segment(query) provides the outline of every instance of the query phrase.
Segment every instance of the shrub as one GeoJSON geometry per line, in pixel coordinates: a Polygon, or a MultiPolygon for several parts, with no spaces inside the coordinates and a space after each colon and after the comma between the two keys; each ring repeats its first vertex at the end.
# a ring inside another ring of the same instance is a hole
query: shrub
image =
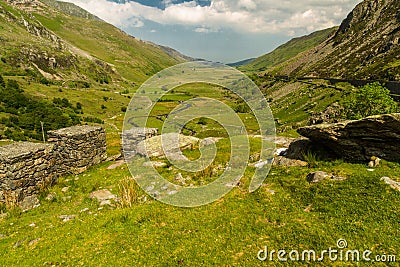
{"type": "Polygon", "coordinates": [[[375,81],[375,83],[368,84],[349,94],[345,96],[340,105],[344,108],[342,112],[342,117],[349,119],[359,119],[373,115],[392,113],[397,111],[398,105],[393,99],[390,95],[390,91],[379,83],[375,81]]]}

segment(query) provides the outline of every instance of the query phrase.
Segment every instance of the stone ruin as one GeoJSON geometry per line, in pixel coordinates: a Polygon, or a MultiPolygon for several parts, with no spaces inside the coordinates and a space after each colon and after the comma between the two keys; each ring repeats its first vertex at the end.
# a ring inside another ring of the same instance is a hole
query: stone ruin
{"type": "Polygon", "coordinates": [[[35,195],[42,189],[55,183],[60,176],[68,174],[76,174],[84,171],[91,166],[98,164],[107,158],[106,149],[106,136],[105,131],[102,127],[94,126],[75,126],[54,131],[48,131],[48,142],[44,144],[42,143],[20,142],[5,146],[0,147],[0,202],[8,206],[14,206],[35,195]]]}
{"type": "Polygon", "coordinates": [[[126,160],[128,160],[132,158],[136,155],[138,154],[137,148],[138,144],[144,140],[145,140],[158,135],[158,129],[156,128],[148,128],[134,127],[128,130],[124,130],[122,136],[122,142],[123,152],[126,160]]]}

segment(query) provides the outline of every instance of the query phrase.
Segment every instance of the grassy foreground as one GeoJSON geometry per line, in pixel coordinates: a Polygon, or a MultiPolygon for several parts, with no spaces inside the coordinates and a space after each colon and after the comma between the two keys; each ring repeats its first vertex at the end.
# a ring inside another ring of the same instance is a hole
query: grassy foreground
{"type": "Polygon", "coordinates": [[[321,263],[307,262],[278,262],[262,262],[257,259],[257,252],[265,246],[271,249],[299,250],[312,249],[318,252],[331,247],[336,248],[336,241],[341,238],[347,239],[349,249],[372,250],[371,258],[378,254],[396,255],[400,247],[400,231],[398,226],[400,194],[381,182],[381,176],[395,177],[400,171],[400,165],[386,162],[371,173],[365,165],[349,164],[338,161],[334,162],[318,162],[316,169],[347,176],[345,181],[328,181],[312,185],[308,184],[305,177],[312,169],[295,167],[291,168],[273,167],[264,186],[254,193],[248,193],[246,179],[221,200],[198,208],[181,208],[169,206],[142,196],[131,208],[99,208],[97,201],[88,198],[91,191],[106,188],[119,195],[119,182],[130,174],[125,165],[108,171],[109,162],[92,168],[81,175],[65,177],[55,187],[48,189],[57,195],[52,202],[44,199],[48,192],[42,194],[40,207],[25,213],[16,210],[10,211],[8,216],[0,220],[0,262],[2,266],[191,266],[307,266],[387,266],[382,263],[331,262],[327,258],[321,263]],[[76,214],[75,220],[64,222],[58,216],[76,214]],[[65,194],[60,190],[66,186],[71,186],[65,194]],[[72,198],[62,200],[68,196],[72,198]]]}

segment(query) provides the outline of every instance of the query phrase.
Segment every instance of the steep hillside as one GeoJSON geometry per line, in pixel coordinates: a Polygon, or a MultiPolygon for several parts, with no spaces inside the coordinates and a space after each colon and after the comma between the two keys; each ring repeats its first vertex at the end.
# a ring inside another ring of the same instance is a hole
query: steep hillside
{"type": "Polygon", "coordinates": [[[318,45],[324,41],[336,31],[338,27],[333,27],[335,28],[331,28],[315,32],[306,36],[295,38],[284,44],[280,46],[271,52],[267,54],[257,58],[247,64],[241,68],[241,70],[248,71],[262,71],[267,69],[278,65],[298,55],[298,54],[318,45]]]}
{"type": "Polygon", "coordinates": [[[46,78],[62,79],[69,78],[92,78],[97,81],[121,80],[125,79],[137,83],[164,68],[183,61],[182,57],[172,55],[159,47],[137,39],[123,32],[115,27],[100,20],[76,6],[66,3],[59,3],[52,0],[41,2],[37,0],[27,0],[19,1],[7,0],[11,7],[2,2],[0,8],[3,15],[1,19],[1,32],[4,37],[2,43],[2,56],[6,61],[16,63],[10,67],[20,66],[33,67],[43,74],[50,73],[46,78]],[[49,63],[49,60],[56,64],[49,63]],[[92,73],[102,73],[97,75],[92,73]]]}
{"type": "Polygon", "coordinates": [[[20,140],[33,139],[41,139],[41,122],[45,131],[79,123],[104,123],[108,133],[109,148],[115,153],[120,150],[118,130],[122,127],[123,113],[130,100],[130,94],[146,79],[160,70],[184,61],[188,59],[172,49],[164,48],[154,44],[139,40],[104,22],[87,12],[72,4],[58,2],[51,0],[10,0],[0,2],[0,77],[4,78],[4,82],[0,85],[0,146],[4,139],[20,140]]]}
{"type": "MultiPolygon", "coordinates": [[[[337,113],[340,108],[340,103],[345,97],[358,91],[355,87],[343,82],[333,83],[329,80],[323,78],[335,78],[353,80],[377,80],[382,82],[393,81],[400,82],[400,0],[366,0],[356,6],[338,27],[314,33],[306,37],[298,38],[291,41],[272,52],[259,58],[240,69],[249,71],[251,77],[261,88],[269,102],[274,114],[279,132],[286,132],[311,123],[328,122],[330,117],[337,113]]],[[[395,83],[392,83],[391,96],[398,99],[398,95],[395,83]]],[[[351,81],[361,86],[364,82],[351,81]]]]}
{"type": "Polygon", "coordinates": [[[366,0],[357,6],[342,23],[336,33],[322,43],[282,64],[279,68],[275,69],[275,73],[292,76],[305,76],[368,79],[395,80],[400,80],[400,48],[399,44],[400,36],[400,1],[396,0],[366,0]]]}

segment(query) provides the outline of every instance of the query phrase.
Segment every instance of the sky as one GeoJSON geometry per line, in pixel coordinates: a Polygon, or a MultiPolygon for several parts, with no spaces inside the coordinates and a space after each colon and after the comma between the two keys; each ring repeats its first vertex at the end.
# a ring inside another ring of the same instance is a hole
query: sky
{"type": "Polygon", "coordinates": [[[338,25],[361,0],[219,0],[62,0],[67,2],[71,2],[85,9],[91,13],[138,38],[171,47],[186,55],[197,58],[226,63],[231,63],[250,58],[258,57],[271,51],[280,45],[293,38],[338,25]]]}

